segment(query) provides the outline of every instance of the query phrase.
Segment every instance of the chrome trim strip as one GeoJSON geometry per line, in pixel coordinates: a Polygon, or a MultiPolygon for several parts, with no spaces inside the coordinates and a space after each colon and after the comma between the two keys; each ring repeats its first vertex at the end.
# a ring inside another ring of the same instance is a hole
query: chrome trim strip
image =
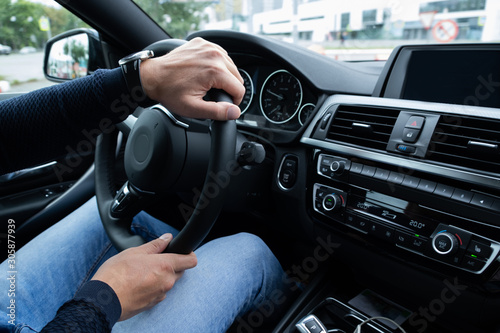
{"type": "Polygon", "coordinates": [[[157,109],[161,111],[166,114],[175,125],[186,129],[189,128],[189,125],[176,119],[174,115],[166,108],[162,105],[160,104],[158,104],[151,107],[153,109],[157,109]]]}

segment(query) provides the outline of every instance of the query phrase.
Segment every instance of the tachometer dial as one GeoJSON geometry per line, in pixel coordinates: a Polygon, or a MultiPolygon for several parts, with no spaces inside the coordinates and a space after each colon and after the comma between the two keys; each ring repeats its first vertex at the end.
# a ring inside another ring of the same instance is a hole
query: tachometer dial
{"type": "Polygon", "coordinates": [[[242,77],[244,81],[245,93],[243,98],[239,106],[242,114],[248,109],[252,101],[254,93],[254,88],[252,80],[250,76],[246,71],[242,69],[238,69],[240,74],[242,77]]]}
{"type": "Polygon", "coordinates": [[[307,103],[302,106],[299,111],[299,122],[301,126],[305,124],[305,123],[309,117],[313,112],[315,108],[315,105],[311,103],[307,103]]]}
{"type": "Polygon", "coordinates": [[[303,96],[301,83],[298,79],[286,70],[278,70],[271,74],[265,81],[260,94],[260,104],[261,110],[266,119],[275,124],[281,124],[290,120],[297,112],[302,101],[302,96],[303,96]]]}

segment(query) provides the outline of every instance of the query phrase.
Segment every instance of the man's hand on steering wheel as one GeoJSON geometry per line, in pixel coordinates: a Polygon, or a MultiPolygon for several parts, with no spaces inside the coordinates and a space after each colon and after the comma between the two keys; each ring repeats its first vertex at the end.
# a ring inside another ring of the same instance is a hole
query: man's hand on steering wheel
{"type": "Polygon", "coordinates": [[[245,92],[242,79],[236,66],[223,48],[200,38],[196,38],[161,57],[149,59],[142,62],[140,70],[142,86],[148,97],[162,104],[169,110],[181,116],[197,118],[220,120],[233,120],[238,118],[241,112],[238,106],[242,99],[245,92]],[[227,102],[209,102],[202,99],[211,88],[223,90],[232,96],[235,105],[227,102]]]}

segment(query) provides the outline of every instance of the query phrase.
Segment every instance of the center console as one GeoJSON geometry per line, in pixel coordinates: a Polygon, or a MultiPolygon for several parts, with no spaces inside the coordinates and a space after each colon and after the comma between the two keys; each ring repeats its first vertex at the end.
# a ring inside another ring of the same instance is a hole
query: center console
{"type": "MultiPolygon", "coordinates": [[[[370,287],[376,288],[380,297],[370,297],[367,304],[392,304],[385,313],[401,313],[408,309],[408,319],[405,323],[408,332],[491,332],[500,325],[494,313],[500,306],[500,111],[500,90],[492,87],[500,82],[500,47],[496,45],[465,46],[455,45],[446,47],[420,46],[402,47],[394,51],[385,68],[373,97],[334,95],[328,97],[300,141],[309,151],[305,203],[317,237],[333,237],[339,244],[336,255],[354,274],[348,282],[336,280],[338,276],[331,266],[316,285],[309,287],[310,294],[300,301],[304,309],[292,321],[296,324],[302,319],[313,325],[308,315],[315,315],[320,322],[326,321],[328,330],[347,328],[352,332],[361,319],[372,317],[354,301],[370,287]],[[478,64],[456,72],[457,65],[468,62],[478,64]],[[342,283],[359,287],[342,289],[342,283]],[[360,319],[350,323],[355,312],[360,319]],[[434,59],[426,68],[427,59],[434,59]]],[[[397,332],[395,328],[380,324],[383,328],[371,326],[374,332],[397,332]]],[[[298,328],[291,328],[285,332],[296,332],[298,328]]]]}

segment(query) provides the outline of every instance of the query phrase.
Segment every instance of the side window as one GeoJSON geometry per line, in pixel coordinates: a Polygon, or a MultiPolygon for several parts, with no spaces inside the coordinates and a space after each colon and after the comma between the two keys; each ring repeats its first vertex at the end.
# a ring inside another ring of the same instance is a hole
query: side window
{"type": "Polygon", "coordinates": [[[0,12],[0,93],[18,93],[27,92],[55,84],[44,77],[43,69],[44,47],[48,39],[63,32],[73,29],[88,26],[73,14],[53,1],[45,1],[41,3],[22,1],[0,0],[2,8],[0,12]]]}

